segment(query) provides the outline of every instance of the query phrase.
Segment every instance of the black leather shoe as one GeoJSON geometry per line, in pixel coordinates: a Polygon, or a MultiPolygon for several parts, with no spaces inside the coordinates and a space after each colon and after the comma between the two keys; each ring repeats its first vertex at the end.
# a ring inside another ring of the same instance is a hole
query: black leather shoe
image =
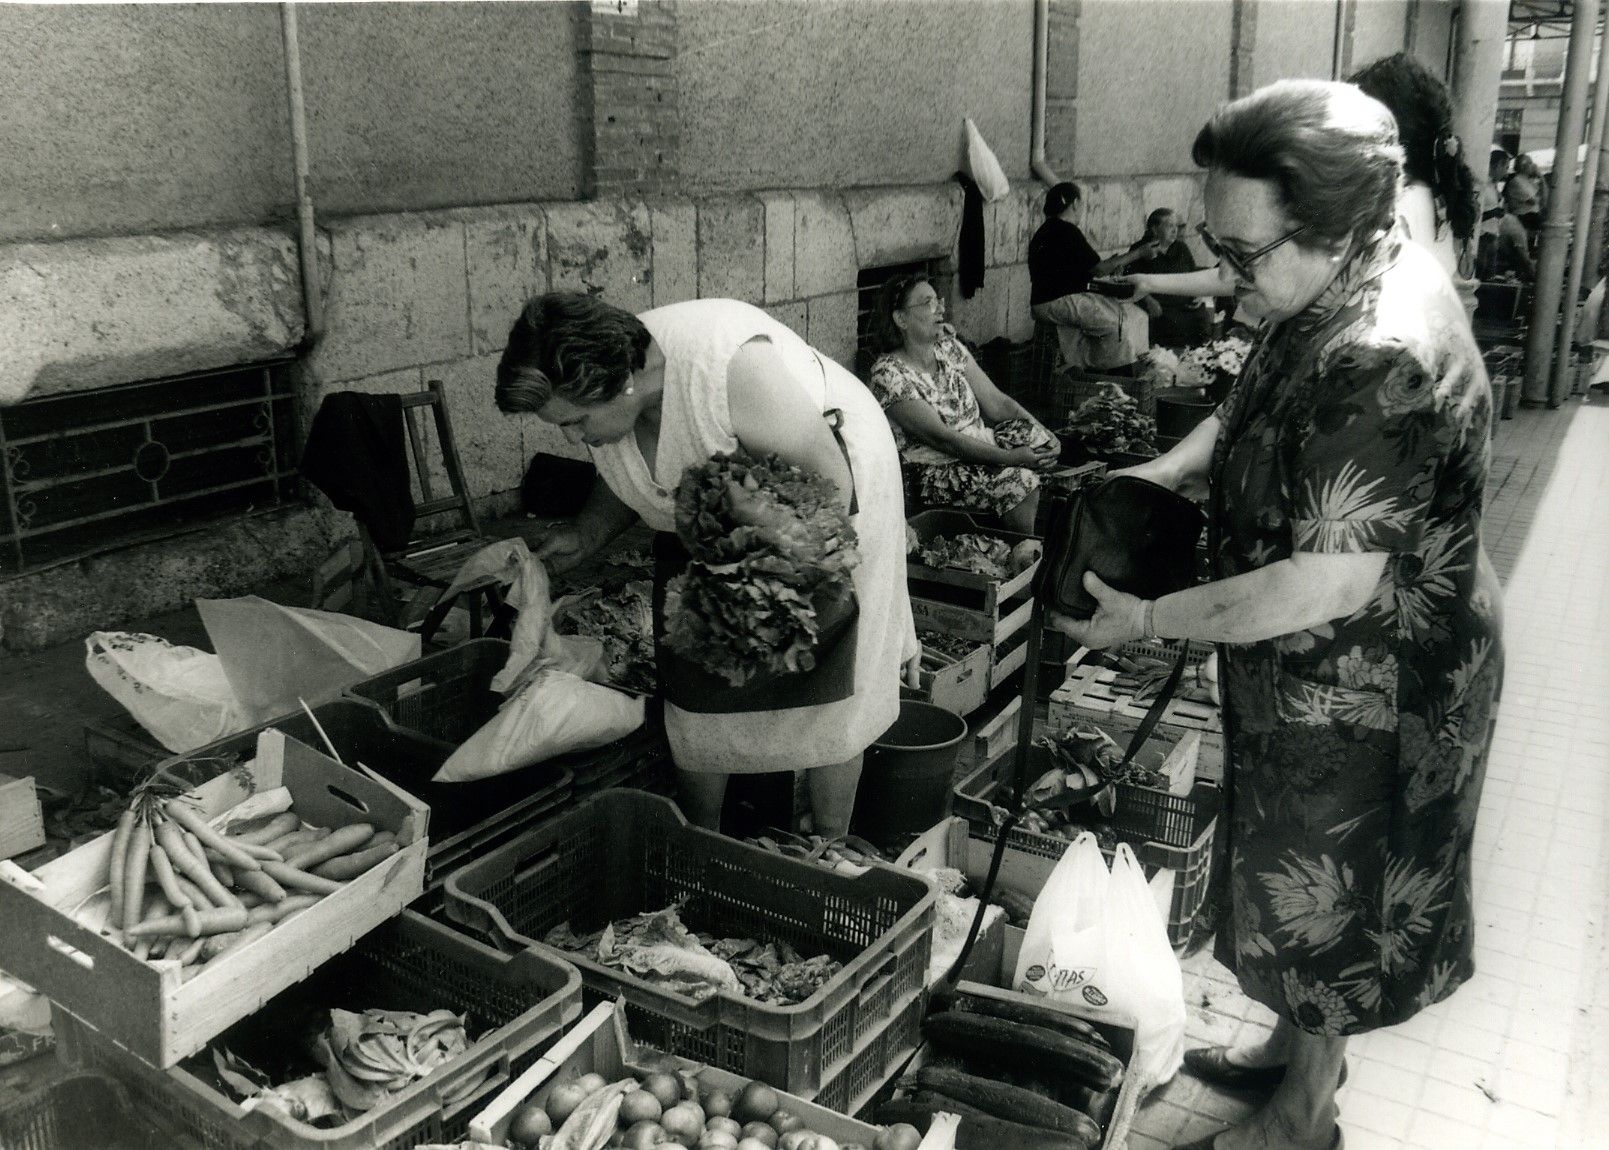
{"type": "MultiPolygon", "coordinates": [[[[1183,1060],[1185,1067],[1192,1075],[1200,1080],[1225,1089],[1241,1091],[1270,1091],[1279,1085],[1285,1074],[1285,1066],[1254,1068],[1231,1063],[1227,1058],[1227,1046],[1212,1046],[1187,1050],[1183,1060]]],[[[1347,1066],[1343,1063],[1337,1086],[1344,1085],[1347,1079],[1347,1066]]]]}

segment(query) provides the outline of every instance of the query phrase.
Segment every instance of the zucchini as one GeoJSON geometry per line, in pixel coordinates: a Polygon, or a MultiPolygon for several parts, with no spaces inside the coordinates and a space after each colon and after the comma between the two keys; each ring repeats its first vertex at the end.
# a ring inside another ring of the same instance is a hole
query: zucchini
{"type": "Polygon", "coordinates": [[[958,1150],[1092,1150],[1091,1144],[1073,1135],[1040,1129],[991,1117],[930,1092],[918,1091],[913,1096],[884,1103],[877,1108],[877,1119],[881,1124],[907,1123],[926,1133],[934,1115],[941,1112],[958,1114],[961,1119],[955,1145],[958,1150]]]}
{"type": "Polygon", "coordinates": [[[991,1116],[1041,1128],[1075,1135],[1098,1146],[1102,1131],[1088,1115],[1026,1089],[958,1071],[927,1065],[916,1073],[916,1082],[919,1087],[957,1101],[991,1116]]]}
{"type": "Polygon", "coordinates": [[[1068,1013],[1021,999],[1004,999],[970,995],[963,992],[956,998],[959,1008],[974,1013],[1053,1030],[1094,1044],[1103,1050],[1111,1051],[1111,1043],[1102,1032],[1089,1023],[1068,1013]]]}
{"type": "Polygon", "coordinates": [[[1050,1067],[1100,1091],[1121,1082],[1124,1066],[1114,1055],[1087,1042],[1038,1026],[1012,1023],[1000,1018],[960,1011],[951,1011],[928,1017],[922,1024],[923,1035],[939,1047],[959,1053],[1030,1069],[1050,1067]]]}

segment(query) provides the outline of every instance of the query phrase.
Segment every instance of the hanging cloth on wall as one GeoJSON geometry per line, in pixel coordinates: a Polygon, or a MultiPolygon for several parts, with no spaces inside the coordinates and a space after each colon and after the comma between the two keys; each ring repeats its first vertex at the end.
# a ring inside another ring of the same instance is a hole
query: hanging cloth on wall
{"type": "Polygon", "coordinates": [[[959,261],[958,274],[960,290],[964,299],[971,299],[985,282],[985,259],[984,198],[977,184],[967,173],[958,171],[954,178],[961,184],[964,194],[963,211],[958,250],[959,261]]]}
{"type": "Polygon", "coordinates": [[[400,395],[373,395],[343,390],[324,397],[308,434],[300,466],[301,476],[321,489],[338,509],[350,512],[362,522],[380,551],[395,551],[408,544],[415,517],[400,395]]]}

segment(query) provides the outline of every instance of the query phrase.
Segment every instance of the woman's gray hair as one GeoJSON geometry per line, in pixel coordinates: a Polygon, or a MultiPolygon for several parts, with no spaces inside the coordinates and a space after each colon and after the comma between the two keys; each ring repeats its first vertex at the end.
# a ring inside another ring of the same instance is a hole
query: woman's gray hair
{"type": "Polygon", "coordinates": [[[1284,211],[1307,231],[1297,242],[1312,247],[1315,241],[1333,244],[1352,236],[1359,241],[1393,224],[1403,157],[1391,111],[1353,85],[1332,81],[1282,80],[1221,106],[1199,133],[1192,148],[1192,159],[1202,168],[1275,184],[1284,211]]]}

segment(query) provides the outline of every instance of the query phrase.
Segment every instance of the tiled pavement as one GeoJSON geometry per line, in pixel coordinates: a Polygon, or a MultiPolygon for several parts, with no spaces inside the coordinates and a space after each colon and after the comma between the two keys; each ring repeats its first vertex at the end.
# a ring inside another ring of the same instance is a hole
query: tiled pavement
{"type": "MultiPolygon", "coordinates": [[[[1609,403],[1601,400],[1552,412],[1527,410],[1497,428],[1485,526],[1487,546],[1505,586],[1506,680],[1476,835],[1477,976],[1448,1000],[1398,1028],[1354,1039],[1349,1045],[1350,1080],[1339,1096],[1348,1150],[1463,1150],[1609,1147],[1609,944],[1604,930],[1609,898],[1609,555],[1609,403]]],[[[1133,1150],[1159,1150],[1203,1136],[1248,1112],[1249,1101],[1212,1090],[1182,1073],[1142,1108],[1129,1143],[1133,1150]]],[[[1270,1027],[1273,1015],[1240,995],[1230,975],[1206,954],[1185,963],[1190,1045],[1231,1041],[1240,1033],[1270,1027]]]]}

